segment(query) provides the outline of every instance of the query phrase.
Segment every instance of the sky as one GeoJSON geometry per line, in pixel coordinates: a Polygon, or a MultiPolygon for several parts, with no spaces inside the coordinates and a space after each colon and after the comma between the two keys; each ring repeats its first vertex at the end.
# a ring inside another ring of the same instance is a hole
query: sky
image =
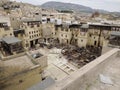
{"type": "Polygon", "coordinates": [[[16,1],[20,1],[30,3],[36,5],[40,5],[46,2],[51,1],[65,2],[69,3],[80,4],[81,5],[88,6],[95,9],[103,9],[109,11],[116,11],[120,12],[120,0],[13,0],[16,1]]]}

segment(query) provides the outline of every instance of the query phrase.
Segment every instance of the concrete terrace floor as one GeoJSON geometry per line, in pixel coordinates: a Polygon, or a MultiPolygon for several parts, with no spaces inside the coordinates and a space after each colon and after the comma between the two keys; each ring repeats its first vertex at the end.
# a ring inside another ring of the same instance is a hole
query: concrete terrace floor
{"type": "Polygon", "coordinates": [[[4,61],[0,60],[0,65],[5,68],[4,72],[4,76],[7,77],[11,75],[13,75],[20,72],[27,70],[28,70],[35,65],[31,62],[31,60],[26,56],[28,55],[24,55],[19,57],[18,57],[8,60],[4,61]]]}
{"type": "Polygon", "coordinates": [[[104,74],[102,75],[110,77],[111,81],[112,79],[113,85],[105,84],[100,81],[100,77],[96,78],[98,79],[93,82],[91,82],[91,83],[87,89],[88,90],[120,90],[120,57],[116,57],[118,58],[115,58],[115,61],[114,59],[112,63],[108,63],[108,65],[104,68],[102,73],[99,74],[104,74]]]}
{"type": "Polygon", "coordinates": [[[4,65],[6,66],[10,65],[11,66],[18,66],[22,68],[28,68],[34,66],[34,65],[28,57],[27,55],[24,55],[22,56],[8,60],[4,61],[4,65]]]}
{"type": "Polygon", "coordinates": [[[46,73],[49,77],[49,75],[54,79],[57,81],[64,79],[64,78],[72,73],[77,70],[75,67],[68,63],[66,59],[62,57],[63,58],[59,58],[59,54],[49,54],[48,57],[48,66],[45,70],[44,73],[45,71],[45,75],[46,73]]]}
{"type": "MultiPolygon", "coordinates": [[[[50,76],[51,77],[56,81],[59,81],[63,79],[78,69],[79,68],[77,68],[68,62],[61,54],[61,49],[53,48],[54,49],[41,48],[37,50],[29,51],[31,53],[35,53],[39,52],[44,55],[47,56],[48,64],[48,66],[44,69],[43,76],[44,77],[50,76]]],[[[22,56],[8,60],[4,61],[0,60],[0,64],[9,68],[10,68],[10,71],[7,72],[11,73],[18,72],[28,69],[33,66],[35,65],[31,62],[30,58],[25,55],[24,55],[22,56]]]]}
{"type": "Polygon", "coordinates": [[[44,77],[51,76],[55,81],[59,81],[63,79],[75,71],[79,69],[77,68],[68,62],[61,54],[61,49],[54,48],[50,49],[44,48],[40,48],[40,49],[32,51],[31,52],[31,53],[35,53],[40,52],[42,54],[47,56],[48,61],[48,65],[45,69],[43,75],[44,77]]]}

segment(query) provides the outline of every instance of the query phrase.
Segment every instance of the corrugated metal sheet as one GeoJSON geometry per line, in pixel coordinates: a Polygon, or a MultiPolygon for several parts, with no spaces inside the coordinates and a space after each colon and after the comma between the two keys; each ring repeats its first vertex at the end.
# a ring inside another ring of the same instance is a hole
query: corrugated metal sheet
{"type": "Polygon", "coordinates": [[[3,41],[8,44],[13,44],[14,43],[21,42],[21,40],[15,37],[6,37],[2,38],[2,40],[3,41]]]}

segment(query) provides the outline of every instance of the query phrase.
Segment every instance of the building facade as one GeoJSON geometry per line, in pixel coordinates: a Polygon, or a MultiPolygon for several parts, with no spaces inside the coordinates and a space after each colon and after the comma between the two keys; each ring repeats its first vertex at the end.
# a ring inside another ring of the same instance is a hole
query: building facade
{"type": "MultiPolygon", "coordinates": [[[[55,25],[55,30],[53,32],[53,37],[57,39],[58,39],[60,44],[72,44],[76,45],[80,47],[93,46],[100,47],[98,46],[104,47],[108,45],[110,36],[111,35],[111,31],[115,31],[113,30],[113,26],[112,25],[96,24],[74,24],[66,25],[60,24],[62,25],[55,25]]],[[[115,25],[114,27],[116,27],[115,25]]]]}
{"type": "Polygon", "coordinates": [[[24,39],[24,43],[25,47],[31,48],[36,46],[34,45],[37,45],[39,42],[40,38],[42,38],[42,32],[41,25],[41,21],[37,20],[39,21],[35,20],[31,20],[27,21],[28,20],[24,21],[23,22],[21,26],[21,29],[24,29],[25,36],[22,38],[24,39]]]}
{"type": "Polygon", "coordinates": [[[15,36],[13,35],[13,31],[12,27],[8,26],[7,22],[1,22],[0,25],[0,37],[11,36],[15,36]]]}

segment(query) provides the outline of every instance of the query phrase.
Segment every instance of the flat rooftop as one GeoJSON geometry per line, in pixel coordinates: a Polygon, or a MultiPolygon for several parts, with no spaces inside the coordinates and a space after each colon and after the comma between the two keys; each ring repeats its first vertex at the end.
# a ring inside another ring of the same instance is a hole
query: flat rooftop
{"type": "Polygon", "coordinates": [[[4,61],[0,60],[0,63],[3,64],[4,67],[7,67],[7,71],[6,69],[7,74],[5,75],[10,75],[14,73],[18,73],[24,71],[24,70],[28,70],[33,67],[35,66],[31,61],[27,55],[23,55],[23,56],[18,57],[8,60],[4,61]]]}
{"type": "Polygon", "coordinates": [[[55,81],[59,81],[63,79],[72,73],[74,73],[77,69],[78,71],[78,68],[68,62],[66,58],[61,55],[61,49],[54,48],[50,49],[44,48],[40,48],[40,49],[32,51],[29,52],[31,53],[35,53],[39,52],[45,56],[47,56],[48,65],[44,70],[43,78],[44,77],[48,77],[48,76],[52,77],[55,81]]]}
{"type": "Polygon", "coordinates": [[[28,68],[34,66],[34,65],[31,61],[27,55],[24,55],[22,56],[8,60],[7,61],[3,61],[5,66],[18,66],[22,68],[25,67],[23,68],[28,68]]]}
{"type": "Polygon", "coordinates": [[[95,60],[84,66],[82,68],[68,76],[62,80],[56,83],[47,89],[45,90],[120,90],[120,50],[118,49],[114,49],[104,54],[95,60]],[[111,80],[112,84],[110,82],[111,80]],[[103,77],[100,76],[102,75],[103,77]]]}
{"type": "MultiPolygon", "coordinates": [[[[103,76],[108,77],[112,80],[113,84],[111,85],[108,83],[109,84],[101,82],[100,77],[98,77],[93,81],[91,82],[89,87],[88,90],[99,90],[97,89],[102,90],[119,90],[120,88],[120,57],[116,57],[118,58],[114,59],[114,61],[110,63],[109,62],[107,66],[106,64],[106,66],[102,71],[100,74],[105,75],[103,76]]],[[[111,60],[113,60],[112,58],[111,60]]]]}
{"type": "Polygon", "coordinates": [[[120,36],[120,32],[118,31],[113,31],[112,30],[111,35],[116,36],[120,36]]]}
{"type": "Polygon", "coordinates": [[[5,43],[10,44],[21,42],[23,40],[21,40],[16,37],[5,37],[1,39],[5,42],[5,43]]]}

